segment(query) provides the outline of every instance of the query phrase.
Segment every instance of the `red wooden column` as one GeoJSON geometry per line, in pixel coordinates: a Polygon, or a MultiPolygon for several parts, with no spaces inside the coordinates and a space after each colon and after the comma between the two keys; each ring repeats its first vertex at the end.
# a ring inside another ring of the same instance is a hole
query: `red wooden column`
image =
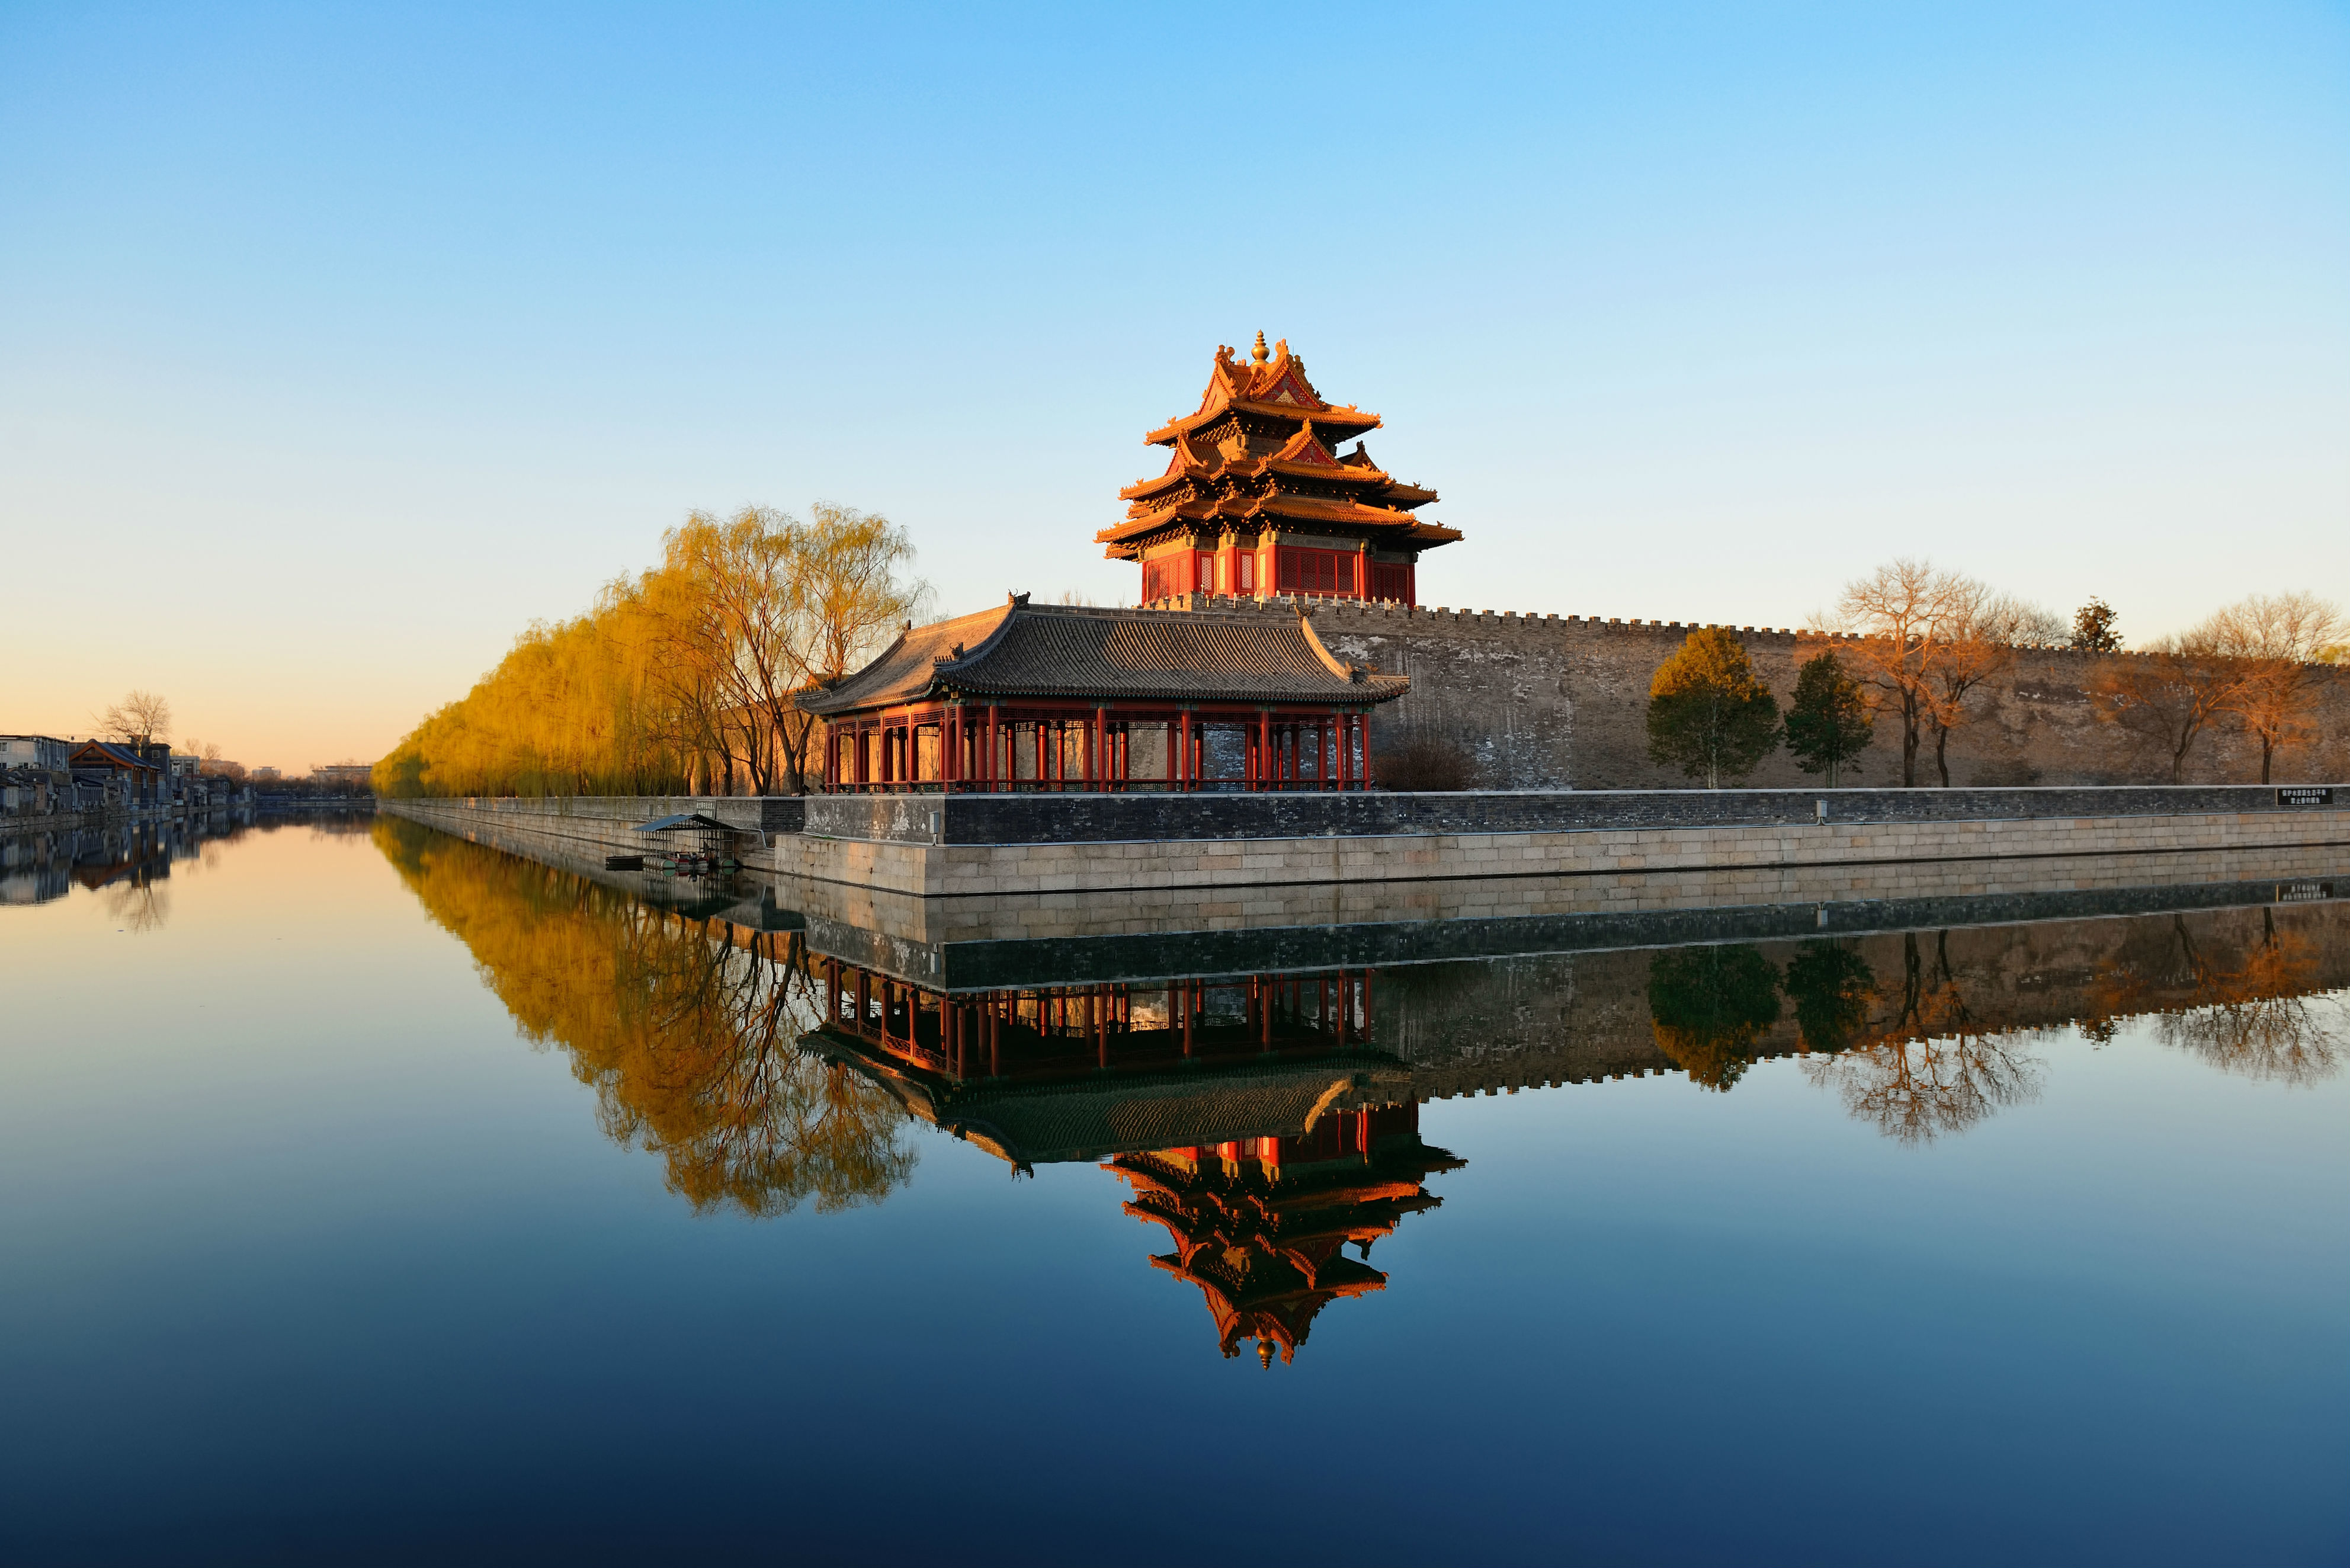
{"type": "Polygon", "coordinates": [[[1277,770],[1273,765],[1274,730],[1271,708],[1260,708],[1258,774],[1257,788],[1267,788],[1277,776],[1277,770]]]}
{"type": "Polygon", "coordinates": [[[1177,752],[1178,739],[1177,723],[1169,721],[1162,726],[1164,731],[1163,765],[1164,782],[1170,792],[1177,777],[1177,752]]]}
{"type": "Polygon", "coordinates": [[[1183,790],[1188,791],[1192,787],[1192,722],[1191,711],[1187,707],[1180,713],[1179,762],[1176,774],[1183,790]]]}
{"type": "Polygon", "coordinates": [[[1360,716],[1359,723],[1362,751],[1359,788],[1367,790],[1372,786],[1371,712],[1367,709],[1360,716]]]}
{"type": "Polygon", "coordinates": [[[1348,788],[1352,769],[1351,715],[1339,711],[1333,714],[1336,728],[1336,750],[1337,753],[1336,787],[1341,790],[1348,788]]]}
{"type": "Polygon", "coordinates": [[[1110,774],[1109,760],[1109,733],[1107,707],[1096,706],[1090,742],[1093,778],[1091,786],[1097,792],[1107,791],[1110,774]]]}

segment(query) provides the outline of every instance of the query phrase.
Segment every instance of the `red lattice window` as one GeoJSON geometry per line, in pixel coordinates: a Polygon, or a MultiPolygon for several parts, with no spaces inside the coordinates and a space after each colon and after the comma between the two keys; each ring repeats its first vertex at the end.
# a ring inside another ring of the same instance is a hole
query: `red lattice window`
{"type": "Polygon", "coordinates": [[[1276,552],[1277,593],[1353,596],[1357,593],[1356,570],[1358,557],[1355,553],[1283,547],[1276,552]]]}
{"type": "Polygon", "coordinates": [[[1190,592],[1189,568],[1191,557],[1188,553],[1176,553],[1143,562],[1143,599],[1145,603],[1190,592]]]}
{"type": "Polygon", "coordinates": [[[1370,587],[1369,597],[1376,600],[1409,601],[1410,597],[1409,566],[1403,564],[1371,563],[1369,566],[1370,587]]]}

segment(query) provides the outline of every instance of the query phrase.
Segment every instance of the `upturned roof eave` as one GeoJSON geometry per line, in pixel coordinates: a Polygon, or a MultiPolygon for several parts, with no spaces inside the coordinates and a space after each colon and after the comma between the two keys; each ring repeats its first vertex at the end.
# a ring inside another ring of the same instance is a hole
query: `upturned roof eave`
{"type": "Polygon", "coordinates": [[[1108,691],[1088,687],[1055,688],[1022,683],[992,688],[978,682],[940,684],[934,691],[923,693],[921,698],[988,698],[1001,705],[1004,701],[1028,698],[1112,707],[1120,702],[1227,702],[1247,704],[1293,702],[1323,705],[1375,704],[1395,700],[1409,691],[1408,677],[1373,677],[1361,683],[1332,683],[1326,688],[1278,691],[1263,689],[1221,691],[1175,687],[1135,689],[1108,691]]]}
{"type": "Polygon", "coordinates": [[[1381,705],[1409,692],[1409,677],[1370,676],[1360,683],[1338,681],[1306,689],[1207,689],[1174,686],[1131,688],[1112,691],[1087,686],[1055,687],[1024,682],[995,685],[975,680],[932,680],[920,688],[897,691],[821,709],[811,706],[805,711],[827,718],[958,700],[983,699],[1000,705],[1025,699],[1107,707],[1124,703],[1230,702],[1239,704],[1295,704],[1318,706],[1381,705]]]}
{"type": "Polygon", "coordinates": [[[1371,529],[1405,531],[1431,544],[1453,542],[1461,536],[1459,531],[1423,522],[1399,511],[1372,509],[1358,504],[1318,504],[1308,498],[1274,496],[1253,498],[1244,505],[1237,507],[1223,500],[1204,504],[1178,506],[1149,517],[1131,520],[1097,532],[1096,543],[1119,545],[1160,529],[1186,524],[1208,524],[1222,521],[1251,521],[1268,516],[1371,529]]]}
{"type": "Polygon", "coordinates": [[[1381,427],[1380,416],[1347,406],[1326,405],[1311,409],[1302,405],[1234,398],[1217,401],[1195,412],[1170,421],[1145,435],[1146,445],[1167,445],[1180,436],[1233,410],[1342,428],[1357,435],[1381,427]]]}
{"type": "Polygon", "coordinates": [[[1145,499],[1190,481],[1205,482],[1218,477],[1252,478],[1271,472],[1369,489],[1386,488],[1423,498],[1421,504],[1438,498],[1434,492],[1399,484],[1385,471],[1336,462],[1315,462],[1275,455],[1209,462],[1180,468],[1128,484],[1118,491],[1118,498],[1131,502],[1145,499]]]}

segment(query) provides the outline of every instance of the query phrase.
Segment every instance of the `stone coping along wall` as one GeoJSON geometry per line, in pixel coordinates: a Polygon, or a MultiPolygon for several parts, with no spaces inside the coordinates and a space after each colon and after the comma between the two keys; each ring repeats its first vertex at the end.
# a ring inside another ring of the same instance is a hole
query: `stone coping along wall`
{"type": "MultiPolygon", "coordinates": [[[[806,797],[802,832],[818,837],[929,845],[1001,845],[1417,836],[1725,826],[1977,822],[2267,813],[2325,815],[2324,807],[2282,804],[2273,786],[2184,785],[1955,789],[1569,791],[1420,793],[1363,792],[837,795],[806,797]]],[[[2336,809],[2350,808],[2350,786],[2332,786],[2336,809]]]]}

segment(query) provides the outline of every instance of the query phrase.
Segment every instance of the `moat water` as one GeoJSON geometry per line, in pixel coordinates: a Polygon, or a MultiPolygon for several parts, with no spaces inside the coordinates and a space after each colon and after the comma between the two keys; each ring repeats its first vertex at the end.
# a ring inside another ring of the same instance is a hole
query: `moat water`
{"type": "Polygon", "coordinates": [[[922,992],[874,932],[795,916],[788,896],[577,875],[385,818],[7,847],[0,898],[0,1561],[25,1563],[1001,1562],[2344,1563],[2350,1556],[2350,879],[2248,885],[2211,907],[2079,919],[1261,975],[1156,975],[960,996],[922,992]]]}

